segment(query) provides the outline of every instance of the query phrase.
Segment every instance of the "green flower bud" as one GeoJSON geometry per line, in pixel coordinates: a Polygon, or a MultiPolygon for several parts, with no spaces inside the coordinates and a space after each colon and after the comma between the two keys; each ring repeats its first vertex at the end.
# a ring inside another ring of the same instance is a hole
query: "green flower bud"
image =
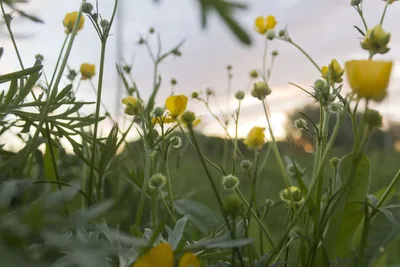
{"type": "Polygon", "coordinates": [[[152,27],[149,28],[149,33],[152,34],[155,32],[155,29],[152,27]]]}
{"type": "Polygon", "coordinates": [[[332,113],[339,113],[341,111],[342,107],[343,106],[339,103],[331,103],[329,106],[329,111],[332,113]]]}
{"type": "Polygon", "coordinates": [[[166,178],[163,174],[159,173],[155,174],[154,174],[150,179],[149,183],[151,188],[155,189],[160,188],[166,183],[166,178]]]}
{"type": "Polygon", "coordinates": [[[197,99],[199,96],[199,92],[192,92],[192,96],[191,94],[192,98],[193,98],[197,99]]]}
{"type": "Polygon", "coordinates": [[[324,80],[318,79],[314,84],[314,88],[317,90],[324,90],[327,86],[328,85],[326,81],[324,80]]]}
{"type": "Polygon", "coordinates": [[[330,159],[330,163],[331,167],[336,169],[337,168],[340,161],[340,159],[336,157],[334,157],[330,159]]]}
{"type": "Polygon", "coordinates": [[[171,53],[176,56],[180,57],[182,54],[178,49],[174,49],[171,53]]]}
{"type": "Polygon", "coordinates": [[[268,30],[266,36],[268,40],[272,40],[274,39],[276,35],[274,30],[270,29],[272,30],[268,30]]]}
{"type": "Polygon", "coordinates": [[[91,15],[91,16],[95,22],[96,21],[98,20],[98,14],[96,13],[92,14],[91,15]]]}
{"type": "Polygon", "coordinates": [[[232,66],[230,65],[228,65],[227,68],[228,71],[231,71],[232,70],[232,66]]]}
{"type": "Polygon", "coordinates": [[[163,107],[156,107],[154,110],[154,116],[159,117],[161,117],[163,114],[165,110],[163,107]]]}
{"type": "Polygon", "coordinates": [[[373,109],[367,109],[365,113],[365,121],[366,125],[368,125],[370,129],[379,128],[380,128],[383,126],[382,121],[382,117],[378,111],[373,109]]]}
{"type": "Polygon", "coordinates": [[[253,79],[257,79],[259,77],[259,73],[255,70],[252,70],[250,73],[250,77],[253,79]]]}
{"type": "Polygon", "coordinates": [[[91,13],[93,9],[93,5],[90,3],[84,3],[82,6],[82,12],[87,14],[91,14],[91,13]]]}
{"type": "Polygon", "coordinates": [[[129,74],[131,71],[131,66],[127,65],[125,65],[124,67],[123,65],[123,70],[127,73],[129,74]]]}
{"type": "Polygon", "coordinates": [[[265,206],[269,208],[273,206],[275,204],[273,200],[271,199],[266,199],[265,202],[265,206]]]}
{"type": "Polygon", "coordinates": [[[306,120],[302,118],[299,118],[295,120],[294,123],[294,127],[297,129],[306,129],[308,128],[307,123],[307,121],[306,120]]]}
{"type": "Polygon", "coordinates": [[[262,100],[271,93],[271,89],[269,87],[267,83],[261,81],[259,82],[254,83],[253,88],[251,91],[252,96],[259,99],[260,100],[262,100]]]}
{"type": "Polygon", "coordinates": [[[36,54],[35,57],[36,60],[40,60],[42,62],[44,60],[44,56],[40,54],[36,54]]]}
{"type": "Polygon", "coordinates": [[[350,5],[353,6],[357,6],[363,1],[361,0],[351,0],[350,5]]]}
{"type": "Polygon", "coordinates": [[[209,96],[210,96],[215,94],[213,90],[211,88],[207,88],[206,91],[206,95],[209,96]]]}
{"type": "Polygon", "coordinates": [[[226,213],[233,218],[235,218],[241,214],[243,213],[243,203],[239,196],[238,196],[235,194],[230,194],[232,195],[228,195],[223,201],[223,207],[226,213]]]}
{"type": "Polygon", "coordinates": [[[100,21],[100,25],[103,29],[107,29],[110,25],[110,22],[107,20],[104,19],[100,21]]]}
{"type": "Polygon", "coordinates": [[[286,29],[281,29],[283,30],[280,30],[278,34],[280,38],[281,37],[286,37],[287,33],[286,29]]]}
{"type": "Polygon", "coordinates": [[[75,81],[74,80],[78,74],[75,70],[70,69],[68,75],[67,74],[67,79],[71,81],[75,81]]]}
{"type": "Polygon", "coordinates": [[[192,125],[196,118],[196,116],[194,112],[189,111],[185,111],[182,115],[181,118],[182,122],[187,125],[192,125]]]}
{"type": "Polygon", "coordinates": [[[236,177],[232,175],[227,175],[222,178],[222,183],[225,189],[230,190],[236,188],[239,184],[239,179],[236,177]]]}
{"type": "Polygon", "coordinates": [[[237,93],[236,91],[235,98],[238,100],[243,100],[245,96],[245,93],[242,91],[238,91],[237,93]]]}
{"type": "Polygon", "coordinates": [[[177,84],[177,80],[174,78],[172,79],[171,80],[171,85],[176,85],[177,84]]]}
{"type": "Polygon", "coordinates": [[[244,160],[240,163],[242,164],[240,165],[242,169],[246,171],[250,170],[252,166],[252,162],[248,160],[244,160]]]}
{"type": "Polygon", "coordinates": [[[275,57],[279,55],[279,52],[277,50],[273,50],[272,55],[273,56],[275,57]]]}
{"type": "Polygon", "coordinates": [[[299,188],[295,187],[296,186],[292,186],[288,188],[286,188],[280,192],[280,196],[282,200],[289,204],[290,204],[291,200],[293,200],[293,202],[297,204],[302,201],[302,193],[299,188]]]}
{"type": "Polygon", "coordinates": [[[105,112],[105,116],[107,117],[111,117],[111,114],[109,112],[105,112]]]}

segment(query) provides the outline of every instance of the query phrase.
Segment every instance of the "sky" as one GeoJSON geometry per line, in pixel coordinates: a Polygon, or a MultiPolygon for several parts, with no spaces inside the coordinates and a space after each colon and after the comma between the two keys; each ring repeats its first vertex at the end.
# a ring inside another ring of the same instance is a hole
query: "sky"
{"type": "MultiPolygon", "coordinates": [[[[367,52],[359,48],[360,36],[352,25],[362,26],[360,18],[347,0],[241,0],[248,5],[248,10],[236,12],[235,16],[249,33],[253,42],[252,46],[245,46],[239,42],[216,15],[212,13],[207,30],[200,28],[200,13],[196,0],[160,0],[157,4],[150,0],[120,0],[117,18],[110,37],[106,57],[103,101],[114,118],[123,114],[123,107],[120,103],[121,97],[125,95],[117,76],[114,63],[125,60],[134,64],[132,72],[142,96],[149,97],[152,87],[153,65],[144,47],[136,44],[140,35],[146,35],[150,27],[154,27],[161,37],[163,50],[168,50],[183,40],[182,57],[171,57],[164,62],[160,69],[163,81],[157,100],[157,105],[162,105],[166,98],[171,92],[170,80],[175,77],[178,82],[174,93],[190,95],[194,91],[204,91],[208,87],[216,91],[216,98],[211,107],[216,114],[221,111],[233,113],[238,103],[233,96],[227,98],[227,77],[226,66],[231,64],[233,77],[231,92],[242,90],[247,93],[243,103],[238,134],[242,137],[254,126],[267,126],[261,103],[249,95],[251,87],[249,73],[251,69],[261,69],[264,46],[264,38],[256,33],[253,29],[254,18],[261,15],[274,15],[278,21],[277,30],[287,27],[292,39],[308,52],[320,66],[329,64],[331,59],[335,58],[343,65],[346,60],[367,58],[367,52]]],[[[311,86],[319,76],[319,72],[302,54],[291,45],[275,39],[268,46],[269,52],[276,50],[280,53],[276,59],[269,85],[272,89],[272,94],[268,97],[273,127],[277,136],[285,136],[284,126],[287,113],[313,102],[306,94],[288,83],[289,81],[311,90],[311,86]]],[[[17,35],[24,37],[17,40],[25,65],[33,64],[35,55],[39,53],[45,56],[44,70],[49,77],[65,36],[62,20],[67,12],[75,11],[79,8],[80,0],[33,0],[30,4],[21,6],[26,11],[34,14],[44,20],[45,24],[35,24],[25,19],[16,19],[12,26],[17,35]]],[[[400,14],[400,2],[390,5],[383,27],[392,34],[390,54],[375,57],[393,60],[395,64],[389,89],[389,96],[380,104],[375,106],[388,119],[400,122],[400,114],[398,106],[400,99],[400,32],[398,28],[398,14],[400,14]]],[[[78,70],[81,63],[86,62],[99,65],[100,43],[94,29],[87,20],[84,28],[78,35],[68,63],[70,67],[78,70]]],[[[223,130],[208,114],[203,105],[190,98],[187,108],[194,111],[204,119],[199,128],[206,134],[215,135],[223,135],[223,130]]],[[[18,70],[19,66],[11,44],[3,27],[0,31],[0,40],[6,51],[0,62],[0,74],[18,70]]],[[[364,0],[364,11],[368,26],[373,26],[379,23],[385,2],[378,0],[364,0]]],[[[95,95],[88,82],[84,82],[78,93],[78,99],[95,101],[95,95]]],[[[99,0],[100,13],[105,19],[110,17],[114,0],[99,0]]],[[[111,126],[110,121],[104,121],[101,125],[105,130],[111,126]]],[[[345,81],[344,91],[349,90],[345,81]]],[[[97,83],[97,75],[92,82],[97,83]]],[[[229,132],[234,131],[232,124],[229,132]]],[[[63,86],[68,83],[64,79],[63,86]]]]}

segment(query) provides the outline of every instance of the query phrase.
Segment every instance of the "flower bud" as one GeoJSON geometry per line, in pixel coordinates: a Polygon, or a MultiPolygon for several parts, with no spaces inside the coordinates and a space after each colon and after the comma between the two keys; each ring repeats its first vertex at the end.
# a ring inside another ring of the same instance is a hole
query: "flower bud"
{"type": "Polygon", "coordinates": [[[272,52],[272,56],[276,57],[277,55],[278,57],[279,53],[277,50],[273,50],[272,52]]]}
{"type": "Polygon", "coordinates": [[[295,187],[296,186],[292,186],[288,188],[286,188],[280,192],[280,196],[282,200],[289,204],[290,204],[293,199],[293,202],[297,204],[302,201],[302,193],[299,188],[295,187]]]}
{"type": "Polygon", "coordinates": [[[214,95],[214,92],[211,88],[207,88],[206,91],[206,95],[209,96],[214,95]]]}
{"type": "Polygon", "coordinates": [[[177,80],[174,78],[172,79],[171,80],[171,85],[173,85],[173,86],[177,84],[177,80]]]}
{"type": "Polygon", "coordinates": [[[251,78],[253,79],[257,79],[259,77],[259,73],[255,70],[251,70],[250,75],[251,78]]]}
{"type": "Polygon", "coordinates": [[[181,118],[182,122],[187,125],[193,125],[193,123],[196,119],[196,116],[194,112],[189,111],[185,111],[182,115],[181,118]]]}
{"type": "Polygon", "coordinates": [[[161,188],[166,182],[166,178],[163,174],[159,173],[155,174],[150,178],[149,184],[151,188],[156,189],[161,188]]]}
{"type": "Polygon", "coordinates": [[[281,37],[285,37],[287,33],[288,32],[284,29],[283,29],[281,30],[280,30],[278,34],[280,38],[281,37]]]}
{"type": "Polygon", "coordinates": [[[294,123],[294,127],[297,129],[305,129],[309,128],[307,126],[307,122],[306,120],[302,118],[297,118],[299,119],[296,119],[294,123]]]}
{"type": "Polygon", "coordinates": [[[224,187],[226,190],[230,190],[236,188],[239,184],[239,179],[236,177],[232,175],[227,175],[222,178],[222,183],[224,187]]]}
{"type": "Polygon", "coordinates": [[[104,19],[100,21],[100,25],[103,29],[107,29],[110,25],[110,22],[107,20],[104,19]]]}
{"type": "Polygon", "coordinates": [[[319,79],[314,83],[314,87],[315,89],[320,91],[325,89],[327,86],[327,82],[324,80],[319,79]]]}
{"type": "Polygon", "coordinates": [[[132,67],[128,65],[124,65],[123,68],[124,71],[129,74],[130,73],[132,68],[130,68],[132,67]]]}
{"type": "Polygon", "coordinates": [[[365,50],[369,51],[372,55],[379,53],[380,54],[384,54],[386,53],[391,49],[387,47],[388,43],[390,42],[391,34],[384,31],[381,25],[378,25],[373,28],[368,30],[364,37],[363,41],[361,43],[361,47],[365,50]]]}
{"type": "Polygon", "coordinates": [[[40,60],[42,62],[44,60],[44,56],[40,54],[36,54],[35,57],[36,60],[40,60]]]}
{"type": "Polygon", "coordinates": [[[242,169],[246,171],[250,170],[252,166],[252,162],[248,160],[243,160],[240,165],[242,169]]]}
{"type": "Polygon", "coordinates": [[[329,111],[332,113],[339,113],[341,111],[342,105],[339,103],[331,103],[329,106],[329,111]]]}
{"type": "Polygon", "coordinates": [[[330,159],[330,163],[331,167],[336,169],[338,166],[340,161],[339,158],[335,157],[334,157],[330,159]]]}
{"type": "Polygon", "coordinates": [[[5,21],[5,22],[7,25],[10,24],[13,19],[14,18],[12,13],[5,13],[4,17],[3,17],[5,21]]]}
{"type": "Polygon", "coordinates": [[[351,0],[350,5],[353,6],[357,6],[363,1],[361,0],[351,0]]]}
{"type": "Polygon", "coordinates": [[[276,35],[274,30],[270,29],[272,30],[268,30],[266,36],[268,40],[272,40],[274,39],[276,35]]]}
{"type": "Polygon", "coordinates": [[[232,65],[228,65],[227,68],[228,71],[231,71],[232,69],[232,65]]]}
{"type": "Polygon", "coordinates": [[[67,74],[67,79],[71,81],[75,81],[74,80],[78,74],[75,70],[71,69],[70,68],[68,75],[67,74]]]}
{"type": "Polygon", "coordinates": [[[91,16],[95,22],[96,21],[98,20],[98,14],[97,13],[93,13],[92,15],[91,13],[91,16]]]}
{"type": "Polygon", "coordinates": [[[154,110],[154,116],[159,117],[161,117],[163,114],[165,110],[163,107],[156,107],[154,110]]]}
{"type": "Polygon", "coordinates": [[[192,96],[191,94],[192,98],[193,98],[197,99],[199,96],[199,92],[192,92],[192,96]]]}
{"type": "Polygon", "coordinates": [[[155,32],[155,29],[152,27],[149,28],[149,33],[152,34],[155,32]]]}
{"type": "Polygon", "coordinates": [[[373,109],[367,109],[365,112],[365,121],[366,125],[368,125],[370,129],[379,128],[380,128],[383,126],[382,121],[382,117],[378,111],[373,109]]]}
{"type": "Polygon", "coordinates": [[[87,14],[91,14],[91,13],[93,9],[93,5],[90,3],[84,3],[82,6],[82,12],[87,14]]]}
{"type": "Polygon", "coordinates": [[[269,87],[267,83],[261,81],[259,82],[254,83],[253,87],[251,91],[251,95],[254,97],[260,99],[258,100],[262,100],[271,93],[271,89],[269,87]]]}
{"type": "Polygon", "coordinates": [[[265,206],[269,208],[273,206],[274,205],[274,201],[271,199],[266,199],[265,202],[265,206]]]}
{"type": "Polygon", "coordinates": [[[237,93],[236,91],[235,98],[238,100],[243,100],[245,96],[245,93],[242,91],[238,91],[237,93]]]}
{"type": "Polygon", "coordinates": [[[223,201],[223,206],[224,210],[227,214],[233,218],[237,217],[238,216],[243,213],[243,205],[242,201],[239,196],[238,196],[235,194],[230,194],[232,195],[228,195],[223,201]]]}

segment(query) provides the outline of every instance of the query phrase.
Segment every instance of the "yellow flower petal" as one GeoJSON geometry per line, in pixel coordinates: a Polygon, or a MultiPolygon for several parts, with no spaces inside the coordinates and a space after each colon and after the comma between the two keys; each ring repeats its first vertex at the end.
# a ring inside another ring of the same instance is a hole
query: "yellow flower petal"
{"type": "Polygon", "coordinates": [[[95,65],[86,63],[82,63],[80,67],[80,71],[82,78],[82,80],[91,79],[95,74],[95,65]]]}
{"type": "Polygon", "coordinates": [[[265,141],[265,136],[264,132],[265,128],[259,127],[253,127],[248,134],[245,140],[244,139],[244,144],[250,149],[259,149],[264,145],[265,141]]]}
{"type": "Polygon", "coordinates": [[[132,96],[128,96],[124,98],[123,97],[122,102],[125,106],[126,104],[125,113],[125,114],[132,115],[139,115],[140,113],[141,107],[141,103],[139,100],[132,96]]]}
{"type": "Polygon", "coordinates": [[[270,15],[266,17],[267,30],[274,29],[277,23],[277,22],[274,16],[270,15]]]}
{"type": "Polygon", "coordinates": [[[184,95],[174,95],[176,96],[172,96],[168,97],[165,103],[165,105],[169,112],[171,117],[175,117],[175,118],[179,116],[186,110],[188,99],[188,97],[184,95]]]}
{"type": "Polygon", "coordinates": [[[265,34],[267,30],[266,26],[266,22],[264,17],[260,16],[255,19],[255,29],[261,34],[265,34]]]}
{"type": "Polygon", "coordinates": [[[200,267],[200,263],[197,258],[195,254],[188,252],[183,255],[179,262],[179,267],[200,267]]]}
{"type": "Polygon", "coordinates": [[[358,94],[358,96],[363,98],[372,99],[376,101],[382,101],[386,95],[386,90],[388,86],[392,69],[393,62],[387,61],[358,60],[353,60],[345,63],[346,70],[349,83],[353,91],[358,94]]]}
{"type": "Polygon", "coordinates": [[[150,250],[144,255],[137,260],[132,266],[133,267],[173,267],[173,252],[171,247],[168,243],[164,243],[158,245],[150,250]]]}
{"type": "Polygon", "coordinates": [[[155,124],[160,124],[162,122],[164,124],[172,123],[176,121],[176,119],[171,117],[163,116],[161,117],[156,117],[152,118],[152,122],[155,126],[155,124]]]}
{"type": "MultiPolygon", "coordinates": [[[[78,15],[78,12],[72,12],[66,14],[64,20],[63,19],[63,24],[66,29],[65,31],[67,34],[72,32],[76,20],[78,15]]],[[[82,15],[79,22],[78,29],[77,29],[78,31],[82,29],[84,25],[84,20],[85,22],[84,16],[82,15]]]]}

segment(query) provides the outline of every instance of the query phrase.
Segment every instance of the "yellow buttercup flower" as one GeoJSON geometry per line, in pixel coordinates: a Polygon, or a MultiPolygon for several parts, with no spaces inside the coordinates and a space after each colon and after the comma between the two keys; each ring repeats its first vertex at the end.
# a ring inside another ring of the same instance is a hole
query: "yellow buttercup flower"
{"type": "Polygon", "coordinates": [[[141,107],[141,103],[139,100],[132,96],[128,96],[124,98],[123,97],[122,102],[125,106],[126,104],[125,113],[125,114],[130,115],[139,115],[140,113],[141,107]]]}
{"type": "Polygon", "coordinates": [[[327,66],[322,67],[322,75],[323,77],[331,82],[331,84],[336,83],[340,83],[343,81],[342,77],[344,73],[344,71],[336,59],[332,59],[331,63],[327,66]],[[329,74],[329,78],[328,76],[329,74]]]}
{"type": "MultiPolygon", "coordinates": [[[[63,22],[64,27],[66,28],[65,31],[67,34],[71,33],[75,24],[78,14],[78,12],[71,12],[73,13],[68,13],[66,14],[64,19],[63,22]]],[[[78,31],[82,29],[84,25],[84,20],[85,22],[84,16],[81,16],[78,27],[78,31]]]]}
{"type": "Polygon", "coordinates": [[[172,123],[176,121],[176,119],[171,117],[165,116],[158,116],[160,117],[156,117],[152,118],[152,122],[154,125],[157,124],[161,124],[161,123],[165,124],[172,123]]]}
{"type": "Polygon", "coordinates": [[[262,147],[265,143],[265,136],[264,132],[265,128],[259,127],[253,127],[248,134],[245,140],[244,139],[244,144],[250,149],[261,149],[262,147]]]}
{"type": "MultiPolygon", "coordinates": [[[[173,253],[171,245],[167,243],[162,243],[149,250],[146,254],[139,258],[131,267],[173,267],[173,253]]],[[[191,253],[185,253],[179,262],[179,267],[200,267],[200,263],[195,255],[191,253]]]]}
{"type": "Polygon", "coordinates": [[[382,101],[387,93],[386,89],[387,89],[390,79],[392,68],[393,63],[389,61],[356,60],[345,62],[345,66],[348,80],[353,92],[357,93],[359,97],[370,99],[377,101],[382,101]]]}
{"type": "Polygon", "coordinates": [[[184,95],[175,95],[167,98],[165,105],[168,110],[171,117],[176,118],[182,114],[186,109],[188,100],[188,97],[184,95]]]}
{"type": "Polygon", "coordinates": [[[255,19],[255,29],[258,33],[263,34],[264,34],[269,30],[274,29],[275,25],[276,27],[277,22],[274,16],[268,15],[270,16],[264,17],[260,16],[255,19]]]}
{"type": "Polygon", "coordinates": [[[86,63],[82,63],[80,67],[80,72],[83,80],[91,79],[95,74],[95,65],[86,63]]]}

